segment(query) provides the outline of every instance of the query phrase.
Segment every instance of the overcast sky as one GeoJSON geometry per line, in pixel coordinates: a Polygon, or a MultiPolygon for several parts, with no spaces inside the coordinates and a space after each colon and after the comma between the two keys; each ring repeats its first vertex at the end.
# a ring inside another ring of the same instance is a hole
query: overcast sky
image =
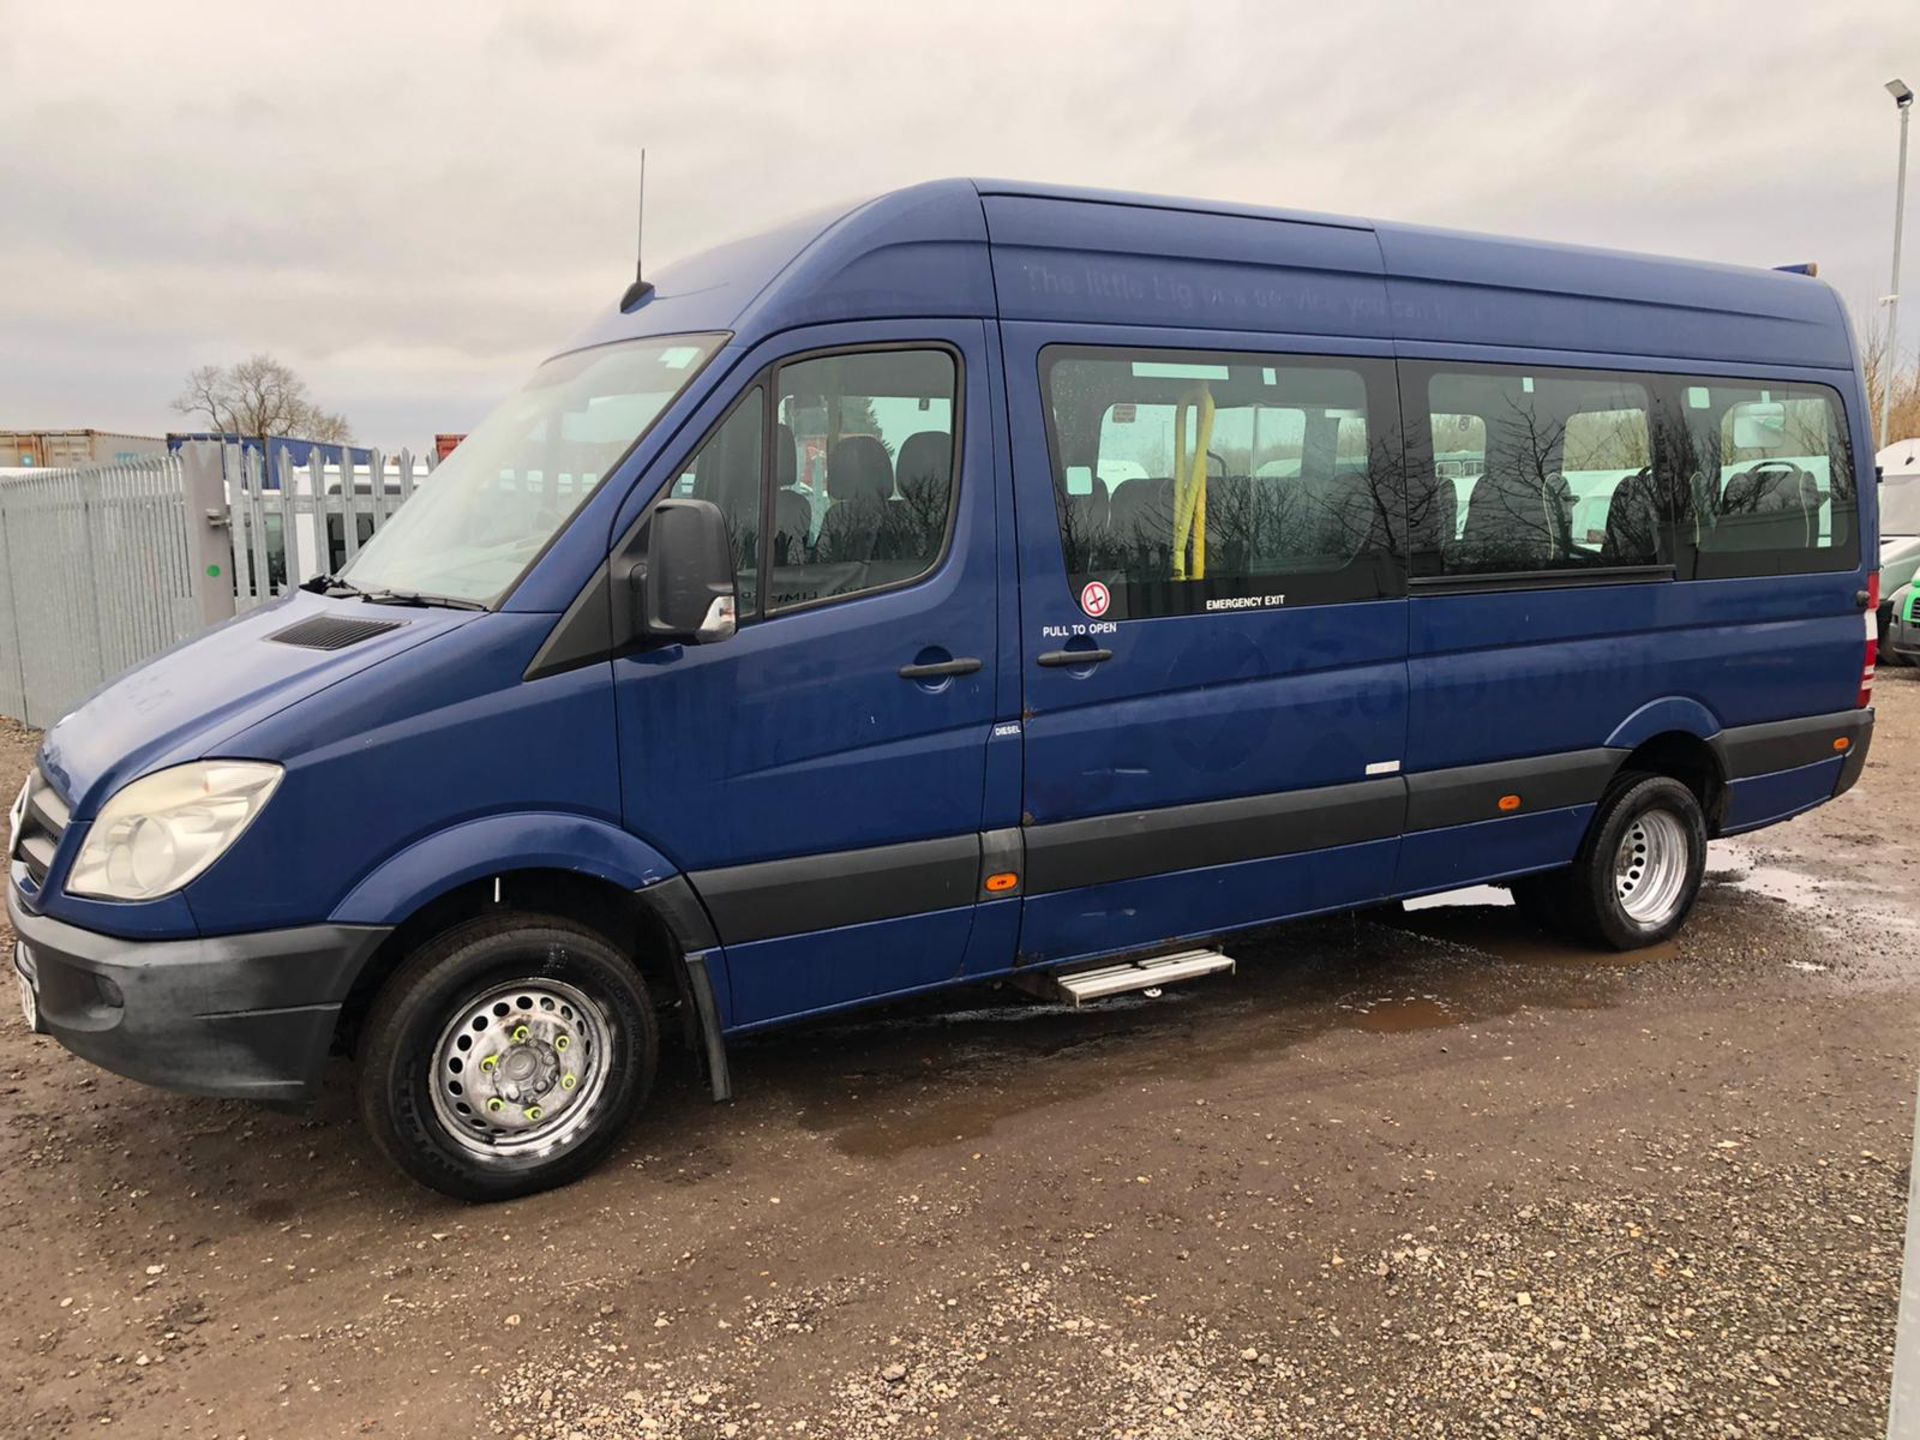
{"type": "MultiPolygon", "coordinates": [[[[322,405],[347,412],[361,440],[394,448],[470,427],[518,376],[615,300],[629,275],[637,151],[649,148],[649,259],[662,261],[828,202],[948,174],[989,175],[1215,197],[1766,265],[1815,259],[1864,324],[1888,286],[1898,124],[1883,82],[1899,73],[1920,89],[1920,0],[1434,4],[1055,0],[776,4],[309,0],[0,0],[0,427],[90,427],[156,434],[182,425],[167,407],[189,369],[265,349],[297,367],[322,405]]],[[[1920,342],[1920,226],[1909,225],[1903,352],[1920,342]]]]}

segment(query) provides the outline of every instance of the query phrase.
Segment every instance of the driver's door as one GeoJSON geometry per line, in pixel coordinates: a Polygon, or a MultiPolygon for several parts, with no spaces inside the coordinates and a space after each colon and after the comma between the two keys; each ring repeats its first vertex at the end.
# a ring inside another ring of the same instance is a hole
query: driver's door
{"type": "Polygon", "coordinates": [[[681,452],[646,482],[655,491],[710,499],[728,516],[740,585],[740,628],[723,643],[647,648],[614,661],[626,823],[685,870],[713,919],[724,948],[733,1030],[955,978],[962,971],[978,884],[985,755],[994,707],[997,600],[991,409],[968,385],[987,365],[981,322],[947,321],[824,327],[785,336],[748,357],[681,452]]]}

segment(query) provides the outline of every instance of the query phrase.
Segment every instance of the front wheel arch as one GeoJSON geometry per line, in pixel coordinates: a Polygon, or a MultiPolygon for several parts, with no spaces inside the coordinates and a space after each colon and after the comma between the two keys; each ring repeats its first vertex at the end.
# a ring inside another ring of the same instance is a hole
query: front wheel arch
{"type": "Polygon", "coordinates": [[[679,1035],[690,1048],[700,1040],[686,968],[686,920],[673,919],[647,890],[629,890],[595,875],[556,869],[509,869],[462,883],[433,896],[401,921],[362,966],[343,1005],[332,1047],[337,1054],[357,1055],[364,1022],[375,996],[412,953],[442,934],[464,924],[510,910],[552,915],[590,929],[630,960],[646,982],[659,1012],[662,1032],[679,1035]]]}

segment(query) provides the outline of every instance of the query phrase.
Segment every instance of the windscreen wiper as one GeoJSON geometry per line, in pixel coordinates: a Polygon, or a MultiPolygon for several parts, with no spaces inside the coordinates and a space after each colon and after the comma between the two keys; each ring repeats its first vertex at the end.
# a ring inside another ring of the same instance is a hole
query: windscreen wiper
{"type": "Polygon", "coordinates": [[[485,611],[488,607],[480,602],[453,597],[389,589],[377,589],[369,591],[355,590],[365,603],[423,608],[444,608],[475,611],[485,611]]]}
{"type": "Polygon", "coordinates": [[[323,574],[303,582],[298,586],[300,590],[335,598],[352,595],[363,596],[368,592],[338,576],[323,574]]]}

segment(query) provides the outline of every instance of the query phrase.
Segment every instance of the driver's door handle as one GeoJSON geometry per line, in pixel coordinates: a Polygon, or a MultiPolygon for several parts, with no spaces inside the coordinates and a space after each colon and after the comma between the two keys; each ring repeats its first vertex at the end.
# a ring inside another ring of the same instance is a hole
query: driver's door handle
{"type": "Polygon", "coordinates": [[[968,675],[981,670],[983,662],[979,658],[966,657],[925,664],[911,664],[900,667],[898,674],[903,678],[917,680],[968,675]]]}

